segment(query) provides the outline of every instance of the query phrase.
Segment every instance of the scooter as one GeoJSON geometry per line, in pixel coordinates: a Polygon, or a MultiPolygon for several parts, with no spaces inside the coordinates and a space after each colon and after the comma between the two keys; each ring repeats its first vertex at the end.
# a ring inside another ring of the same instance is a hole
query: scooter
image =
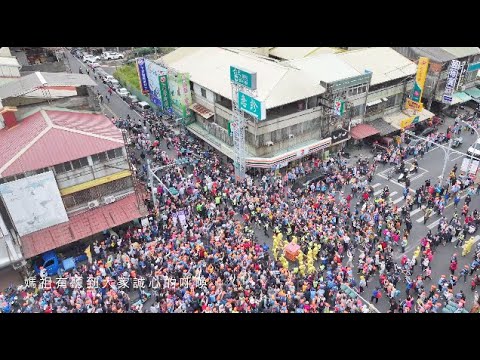
{"type": "Polygon", "coordinates": [[[455,137],[452,142],[452,148],[456,148],[460,146],[463,142],[463,138],[461,137],[455,137]]]}
{"type": "Polygon", "coordinates": [[[409,170],[410,175],[411,174],[416,173],[418,173],[418,166],[412,165],[409,170]]]}
{"type": "Polygon", "coordinates": [[[399,182],[406,181],[407,179],[407,172],[405,171],[401,173],[397,180],[399,182]]]}

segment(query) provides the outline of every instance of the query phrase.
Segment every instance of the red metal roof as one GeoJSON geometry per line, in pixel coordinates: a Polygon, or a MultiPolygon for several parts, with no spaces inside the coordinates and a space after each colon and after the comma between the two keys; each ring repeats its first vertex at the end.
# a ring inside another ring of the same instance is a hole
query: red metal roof
{"type": "Polygon", "coordinates": [[[25,258],[30,258],[42,253],[101,232],[108,229],[128,222],[146,215],[145,211],[140,211],[137,206],[136,195],[132,194],[111,204],[103,206],[72,216],[68,222],[60,224],[26,235],[21,238],[22,245],[25,258]]]}
{"type": "Polygon", "coordinates": [[[121,131],[107,118],[103,115],[63,110],[48,110],[44,112],[40,111],[26,117],[16,126],[10,129],[0,129],[0,175],[4,177],[28,171],[35,170],[80,158],[116,148],[123,147],[123,139],[121,131]]]}
{"type": "Polygon", "coordinates": [[[359,124],[352,128],[350,132],[351,133],[351,137],[355,139],[362,139],[379,133],[379,131],[372,126],[367,124],[359,124]]]}

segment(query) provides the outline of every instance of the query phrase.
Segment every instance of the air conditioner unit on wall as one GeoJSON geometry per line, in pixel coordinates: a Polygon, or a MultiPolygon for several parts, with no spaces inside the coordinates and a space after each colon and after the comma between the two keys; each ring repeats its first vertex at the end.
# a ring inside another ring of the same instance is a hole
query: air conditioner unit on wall
{"type": "Polygon", "coordinates": [[[98,200],[96,200],[88,202],[88,208],[91,209],[98,207],[100,205],[98,200]]]}
{"type": "Polygon", "coordinates": [[[109,204],[112,203],[116,200],[114,196],[106,196],[105,198],[104,196],[104,200],[103,198],[105,204],[109,204]]]}
{"type": "Polygon", "coordinates": [[[275,144],[271,141],[267,141],[266,143],[265,141],[265,146],[272,146],[275,144]]]}
{"type": "Polygon", "coordinates": [[[467,88],[463,85],[461,87],[460,85],[458,89],[459,91],[463,91],[467,88]]]}

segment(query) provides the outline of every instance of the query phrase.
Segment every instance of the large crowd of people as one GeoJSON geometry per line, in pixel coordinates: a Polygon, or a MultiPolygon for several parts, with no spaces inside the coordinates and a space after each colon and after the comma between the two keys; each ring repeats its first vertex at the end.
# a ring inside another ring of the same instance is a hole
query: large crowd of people
{"type": "MultiPolygon", "coordinates": [[[[468,250],[469,228],[478,218],[477,209],[472,211],[470,201],[476,190],[454,167],[445,186],[428,182],[412,192],[405,187],[405,205],[396,205],[390,199],[388,186],[376,196],[371,185],[380,158],[363,159],[350,166],[340,154],[323,161],[313,155],[287,171],[266,171],[237,184],[231,166],[222,161],[216,153],[183,131],[176,131],[154,116],[148,114],[142,119],[114,119],[115,124],[128,132],[131,140],[130,160],[136,167],[136,175],[149,191],[147,161],[154,167],[161,167],[157,174],[161,182],[154,189],[155,202],[149,197],[144,200],[150,211],[148,221],[105,232],[104,238],[92,244],[91,259],[80,266],[57,277],[37,276],[0,294],[2,312],[110,313],[133,312],[166,313],[236,313],[257,312],[280,313],[366,313],[375,311],[379,301],[388,303],[388,313],[440,313],[448,308],[458,312],[470,310],[474,295],[454,290],[457,282],[471,280],[473,291],[480,281],[476,273],[480,265],[480,250],[472,244],[468,250]],[[441,219],[436,233],[429,231],[410,258],[405,252],[409,242],[412,225],[409,213],[413,206],[423,207],[427,219],[428,208],[442,215],[447,202],[456,200],[461,191],[470,192],[464,202],[457,205],[463,210],[450,221],[441,219]],[[445,274],[438,281],[431,276],[435,253],[442,242],[467,253],[475,249],[472,265],[457,270],[457,254],[453,255],[445,274]],[[289,261],[283,251],[288,244],[298,244],[299,250],[296,261],[289,261]],[[292,186],[298,178],[318,173],[323,175],[304,186],[292,186]],[[265,236],[274,240],[271,246],[266,243],[265,236]],[[177,158],[186,158],[188,162],[178,163],[177,158]]],[[[405,147],[391,145],[382,156],[399,165],[409,154],[405,147]]],[[[416,155],[428,149],[418,147],[416,155]]]]}

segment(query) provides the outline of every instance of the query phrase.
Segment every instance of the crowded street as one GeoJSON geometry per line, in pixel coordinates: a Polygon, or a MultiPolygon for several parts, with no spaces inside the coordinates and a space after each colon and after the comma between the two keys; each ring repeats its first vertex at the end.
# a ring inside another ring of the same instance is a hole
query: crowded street
{"type": "Polygon", "coordinates": [[[475,116],[467,125],[461,120],[469,108],[460,108],[456,117],[442,116],[443,121],[422,141],[415,142],[415,135],[403,130],[391,145],[374,149],[364,142],[347,146],[325,158],[315,153],[309,154],[292,166],[276,169],[247,170],[246,179],[237,183],[233,165],[212,147],[188,131],[184,125],[170,121],[151,110],[141,111],[130,106],[78,58],[65,50],[65,59],[72,74],[85,73],[98,84],[92,89],[101,97],[100,108],[116,127],[128,135],[127,155],[135,170],[134,175],[142,188],[148,215],[140,222],[124,224],[113,231],[104,231],[102,240],[92,242],[87,260],[74,269],[48,280],[45,274],[30,274],[23,284],[13,284],[1,294],[2,312],[109,313],[425,313],[469,312],[478,307],[480,255],[479,208],[480,184],[474,183],[461,168],[468,149],[476,140],[480,120],[475,116]],[[461,135],[462,141],[444,164],[449,139],[461,135]],[[289,248],[296,250],[295,259],[289,257],[289,248]],[[409,173],[406,181],[399,175],[409,173]]]}

